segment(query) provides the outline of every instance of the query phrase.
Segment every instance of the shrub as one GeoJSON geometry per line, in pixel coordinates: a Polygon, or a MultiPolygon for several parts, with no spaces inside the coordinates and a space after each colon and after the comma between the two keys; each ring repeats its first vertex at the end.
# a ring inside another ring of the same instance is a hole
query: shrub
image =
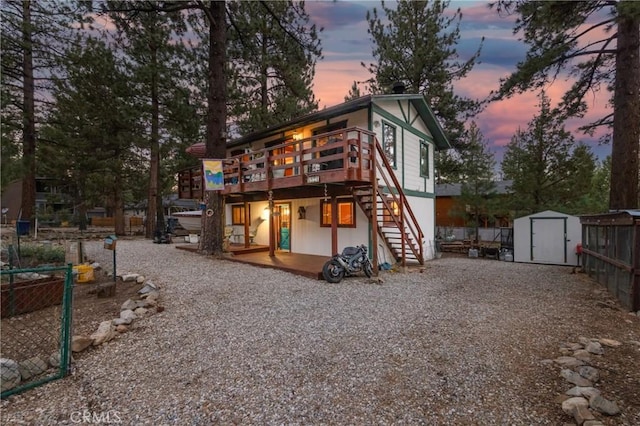
{"type": "Polygon", "coordinates": [[[36,265],[44,263],[47,264],[64,264],[65,260],[65,251],[63,247],[59,246],[53,246],[37,244],[24,244],[20,246],[20,257],[23,264],[28,263],[32,265],[36,265]]]}

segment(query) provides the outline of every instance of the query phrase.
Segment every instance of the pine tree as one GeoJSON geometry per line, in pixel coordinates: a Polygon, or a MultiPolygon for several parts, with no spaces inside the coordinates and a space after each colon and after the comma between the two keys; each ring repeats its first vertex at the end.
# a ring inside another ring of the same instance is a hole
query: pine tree
{"type": "Polygon", "coordinates": [[[518,130],[506,148],[502,165],[502,170],[506,179],[513,179],[512,209],[516,211],[516,216],[551,209],[571,213],[572,206],[581,196],[587,192],[590,180],[589,171],[594,169],[593,156],[587,146],[583,145],[576,146],[573,136],[563,128],[564,118],[558,111],[551,108],[549,99],[543,91],[540,95],[540,112],[529,124],[527,131],[518,130]]]}
{"type": "MultiPolygon", "coordinates": [[[[186,72],[186,54],[183,42],[176,42],[187,29],[181,13],[161,13],[156,10],[139,12],[108,12],[108,16],[115,25],[117,33],[107,35],[115,38],[120,51],[127,59],[126,63],[135,85],[138,108],[148,130],[145,143],[141,148],[149,153],[147,201],[147,226],[145,230],[146,237],[150,238],[156,233],[161,233],[165,227],[163,197],[167,189],[164,182],[169,174],[167,161],[175,143],[174,131],[180,131],[182,127],[170,126],[169,121],[176,117],[187,122],[199,119],[189,100],[187,85],[189,81],[183,77],[186,72]]],[[[197,132],[191,132],[191,137],[195,139],[197,132]]],[[[195,126],[186,126],[193,130],[195,126]]]]}
{"type": "Polygon", "coordinates": [[[493,215],[493,200],[496,195],[493,177],[494,173],[495,161],[493,154],[488,149],[488,145],[475,122],[472,122],[465,134],[465,144],[466,148],[461,154],[461,194],[457,204],[458,213],[467,219],[474,229],[475,239],[479,241],[479,228],[481,219],[490,219],[493,215]]]}
{"type": "Polygon", "coordinates": [[[75,203],[78,207],[80,224],[83,230],[86,210],[93,203],[106,206],[115,219],[115,233],[122,236],[125,232],[124,207],[127,184],[135,181],[132,177],[140,168],[140,159],[132,148],[139,143],[138,137],[143,131],[133,99],[129,76],[123,73],[123,68],[109,48],[103,43],[94,39],[86,39],[86,45],[70,49],[66,58],[65,79],[58,79],[52,92],[54,104],[47,118],[47,126],[42,129],[43,138],[38,154],[38,161],[41,169],[67,183],[75,190],[75,203]]]}
{"type": "Polygon", "coordinates": [[[22,191],[21,214],[22,219],[34,220],[35,215],[37,129],[47,102],[43,92],[48,86],[47,81],[55,72],[62,46],[72,41],[72,24],[85,22],[75,8],[73,3],[24,0],[9,0],[3,2],[0,17],[2,37],[2,96],[3,124],[7,129],[2,131],[2,152],[10,155],[2,157],[2,168],[17,174],[9,176],[22,178],[22,191]],[[16,151],[15,143],[20,143],[21,164],[19,169],[15,167],[16,151]],[[9,161],[13,162],[13,166],[8,166],[9,161]]]}
{"type": "Polygon", "coordinates": [[[309,25],[309,17],[304,8],[304,2],[285,1],[287,2],[229,2],[230,29],[229,33],[228,68],[230,72],[229,87],[230,116],[234,121],[239,133],[246,134],[269,127],[315,110],[318,105],[312,90],[312,86],[316,62],[321,56],[320,43],[315,25],[309,25]]]}
{"type": "Polygon", "coordinates": [[[381,9],[384,16],[379,16],[376,7],[372,13],[367,12],[368,31],[374,44],[373,55],[376,62],[368,65],[362,64],[373,76],[371,83],[373,93],[391,93],[394,84],[400,82],[411,93],[423,94],[439,120],[453,145],[463,149],[461,137],[464,131],[464,121],[477,111],[478,104],[474,101],[455,95],[453,88],[454,82],[465,77],[472,69],[479,55],[481,46],[470,59],[460,62],[456,47],[460,37],[459,27],[462,16],[459,8],[449,16],[446,11],[450,1],[403,1],[398,2],[395,10],[388,7],[382,2],[381,9]]]}
{"type": "Polygon", "coordinates": [[[565,94],[560,108],[565,117],[584,115],[592,92],[604,89],[612,91],[613,114],[599,119],[583,128],[588,133],[602,126],[613,129],[612,141],[610,209],[638,208],[640,204],[640,57],[640,1],[541,1],[501,0],[494,4],[499,13],[518,14],[514,34],[523,33],[524,41],[531,46],[525,60],[518,64],[516,71],[503,81],[499,90],[492,99],[503,99],[515,94],[542,87],[554,79],[564,70],[575,77],[575,82],[565,94]]]}
{"type": "Polygon", "coordinates": [[[356,99],[362,96],[357,82],[355,81],[354,81],[347,96],[344,97],[344,101],[347,102],[351,100],[356,99]]]}

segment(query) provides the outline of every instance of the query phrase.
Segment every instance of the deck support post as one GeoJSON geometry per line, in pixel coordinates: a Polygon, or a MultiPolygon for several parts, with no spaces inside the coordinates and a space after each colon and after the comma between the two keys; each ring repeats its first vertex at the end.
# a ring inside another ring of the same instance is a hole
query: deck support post
{"type": "Polygon", "coordinates": [[[274,210],[274,204],[272,196],[273,193],[270,189],[269,194],[268,204],[269,214],[269,256],[275,256],[275,249],[276,241],[274,231],[274,220],[273,216],[274,210]]]}
{"type": "Polygon", "coordinates": [[[339,253],[338,244],[338,234],[337,236],[338,230],[338,205],[336,196],[332,195],[331,198],[331,255],[339,253]]]}
{"type": "Polygon", "coordinates": [[[250,205],[246,200],[244,203],[244,247],[249,249],[250,245],[250,236],[249,236],[251,220],[250,209],[250,205]]]}

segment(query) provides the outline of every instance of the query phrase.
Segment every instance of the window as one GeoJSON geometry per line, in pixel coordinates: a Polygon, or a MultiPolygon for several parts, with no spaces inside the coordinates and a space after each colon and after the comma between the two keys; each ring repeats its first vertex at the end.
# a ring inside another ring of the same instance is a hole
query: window
{"type": "MultiPolygon", "coordinates": [[[[351,199],[337,200],[338,218],[338,227],[356,227],[355,218],[355,202],[351,199]]],[[[327,227],[331,226],[332,214],[332,206],[330,201],[321,201],[321,227],[327,227]]]]}
{"type": "Polygon", "coordinates": [[[243,205],[233,205],[232,208],[232,225],[244,225],[245,221],[245,209],[243,205]]]}
{"type": "Polygon", "coordinates": [[[387,202],[391,211],[384,209],[383,212],[383,218],[382,218],[384,226],[393,226],[394,222],[393,216],[398,217],[400,214],[400,209],[398,204],[390,195],[387,199],[387,202]]]}
{"type": "Polygon", "coordinates": [[[429,176],[429,148],[427,143],[423,141],[420,141],[420,176],[428,178],[429,176]]]}
{"type": "Polygon", "coordinates": [[[382,148],[388,160],[392,167],[396,168],[396,128],[385,122],[383,122],[382,131],[383,144],[382,148]]]}

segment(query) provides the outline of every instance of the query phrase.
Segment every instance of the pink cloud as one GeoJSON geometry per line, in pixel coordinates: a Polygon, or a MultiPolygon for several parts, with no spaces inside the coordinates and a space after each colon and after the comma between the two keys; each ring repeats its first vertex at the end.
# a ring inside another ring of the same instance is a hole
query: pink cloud
{"type": "MultiPolygon", "coordinates": [[[[314,80],[314,92],[321,108],[332,106],[344,102],[344,98],[348,93],[354,81],[363,81],[369,79],[371,75],[356,61],[346,61],[321,61],[316,66],[316,74],[314,80]]],[[[364,86],[360,85],[361,94],[365,94],[364,86]]]]}

